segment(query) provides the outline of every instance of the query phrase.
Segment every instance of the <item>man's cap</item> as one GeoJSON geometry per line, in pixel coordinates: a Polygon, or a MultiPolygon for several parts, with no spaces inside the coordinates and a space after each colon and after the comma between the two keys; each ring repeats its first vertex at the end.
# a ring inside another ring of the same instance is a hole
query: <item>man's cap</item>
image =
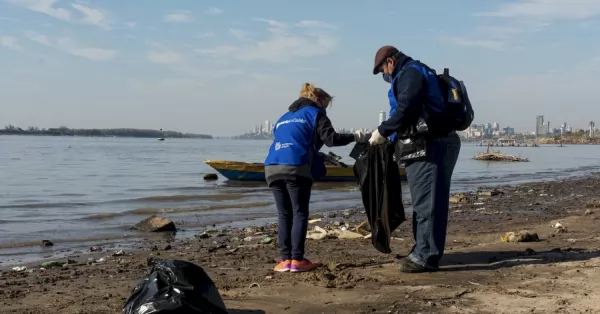
{"type": "Polygon", "coordinates": [[[398,49],[392,46],[388,45],[381,47],[377,52],[375,56],[373,72],[374,75],[380,73],[380,67],[382,64],[386,59],[391,57],[400,52],[399,51],[398,49]]]}

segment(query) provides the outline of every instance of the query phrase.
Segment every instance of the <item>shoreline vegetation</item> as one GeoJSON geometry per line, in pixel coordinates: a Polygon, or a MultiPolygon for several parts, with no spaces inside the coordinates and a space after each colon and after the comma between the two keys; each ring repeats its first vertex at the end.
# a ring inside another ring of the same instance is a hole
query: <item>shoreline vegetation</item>
{"type": "Polygon", "coordinates": [[[126,128],[100,129],[76,129],[63,126],[56,128],[40,128],[31,126],[25,129],[11,125],[7,125],[4,129],[0,129],[0,135],[19,135],[42,136],[69,136],[92,137],[121,137],[144,138],[183,138],[206,139],[212,139],[213,135],[175,132],[177,131],[144,129],[126,128]]]}

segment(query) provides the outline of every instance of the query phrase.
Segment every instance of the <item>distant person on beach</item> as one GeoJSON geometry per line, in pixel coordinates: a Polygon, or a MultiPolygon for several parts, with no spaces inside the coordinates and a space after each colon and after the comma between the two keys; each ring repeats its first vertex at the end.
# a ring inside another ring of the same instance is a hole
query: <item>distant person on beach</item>
{"type": "Polygon", "coordinates": [[[445,248],[449,205],[450,181],[460,152],[461,142],[448,112],[443,93],[448,91],[441,89],[437,74],[424,64],[411,58],[392,46],[384,46],[377,51],[372,74],[382,73],[383,80],[391,86],[388,93],[390,109],[389,119],[385,121],[372,133],[369,143],[373,145],[383,143],[389,138],[397,141],[395,152],[396,160],[404,162],[411,195],[413,212],[412,221],[415,244],[408,256],[400,261],[400,271],[409,273],[437,271],[445,248]]]}
{"type": "Polygon", "coordinates": [[[313,179],[324,176],[326,171],[324,161],[319,152],[323,145],[330,147],[339,146],[344,146],[356,141],[367,141],[367,136],[360,132],[353,134],[338,134],[327,116],[326,111],[333,99],[327,92],[306,82],[300,92],[300,97],[289,106],[288,111],[275,123],[273,133],[274,139],[265,162],[265,174],[267,183],[273,193],[278,211],[278,235],[281,258],[281,262],[276,265],[274,270],[278,272],[301,272],[313,270],[317,265],[305,258],[305,244],[308,226],[309,206],[313,179]]]}

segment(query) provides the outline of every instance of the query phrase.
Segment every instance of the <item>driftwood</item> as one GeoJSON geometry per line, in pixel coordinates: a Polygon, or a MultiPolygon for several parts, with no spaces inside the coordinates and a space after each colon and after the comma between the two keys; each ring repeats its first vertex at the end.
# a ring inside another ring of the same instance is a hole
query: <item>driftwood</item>
{"type": "Polygon", "coordinates": [[[478,153],[474,158],[475,160],[490,161],[499,161],[522,162],[527,162],[530,161],[526,158],[522,158],[517,156],[511,155],[506,155],[499,152],[494,152],[491,148],[489,144],[488,145],[486,152],[482,153],[478,153]]]}

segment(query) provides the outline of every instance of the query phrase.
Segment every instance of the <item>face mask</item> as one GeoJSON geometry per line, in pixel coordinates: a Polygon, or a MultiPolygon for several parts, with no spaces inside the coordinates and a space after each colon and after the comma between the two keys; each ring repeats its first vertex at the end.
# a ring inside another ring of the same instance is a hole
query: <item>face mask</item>
{"type": "Polygon", "coordinates": [[[387,73],[382,73],[383,80],[388,83],[391,83],[392,79],[391,74],[387,73]]]}

